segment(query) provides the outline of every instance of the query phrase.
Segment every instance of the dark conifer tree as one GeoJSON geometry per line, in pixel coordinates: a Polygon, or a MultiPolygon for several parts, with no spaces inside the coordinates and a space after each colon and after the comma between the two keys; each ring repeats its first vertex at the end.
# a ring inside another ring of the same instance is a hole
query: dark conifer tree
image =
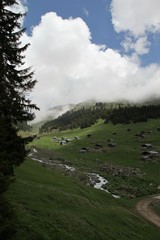
{"type": "MultiPolygon", "coordinates": [[[[5,202],[2,194],[7,190],[9,184],[14,178],[14,167],[22,163],[26,155],[25,145],[28,140],[22,138],[17,135],[17,123],[31,120],[35,117],[31,110],[38,109],[27,97],[27,93],[31,91],[36,82],[33,78],[33,73],[30,68],[24,68],[24,59],[23,52],[27,49],[28,45],[22,46],[21,43],[21,37],[25,30],[21,25],[20,19],[25,15],[21,13],[16,13],[11,10],[13,5],[18,3],[14,0],[0,0],[0,205],[5,202]]],[[[8,224],[9,218],[5,221],[3,217],[5,213],[1,211],[2,207],[0,209],[0,233],[1,239],[12,239],[13,235],[9,233],[8,224]]]]}
{"type": "MultiPolygon", "coordinates": [[[[25,15],[21,13],[16,13],[10,10],[13,5],[18,3],[14,0],[1,0],[0,3],[0,118],[1,128],[5,129],[1,133],[0,141],[2,148],[0,153],[1,155],[3,150],[3,157],[1,160],[8,168],[12,168],[16,165],[24,160],[25,144],[25,140],[17,136],[15,128],[18,123],[20,122],[32,120],[34,118],[34,114],[32,112],[33,109],[38,109],[26,96],[28,92],[30,92],[34,86],[36,82],[33,78],[33,73],[30,68],[23,68],[24,63],[23,60],[24,59],[23,52],[27,49],[28,45],[22,46],[20,41],[21,37],[25,30],[25,29],[21,27],[21,23],[20,19],[25,15]],[[10,146],[10,155],[13,156],[11,160],[7,153],[8,153],[8,146],[10,146]],[[9,140],[5,136],[9,136],[9,132],[10,134],[15,136],[9,140]],[[18,151],[19,157],[16,157],[18,151]],[[8,140],[10,142],[8,145],[8,140]],[[20,153],[22,153],[20,157],[20,153]]],[[[3,168],[0,168],[0,172],[1,176],[6,175],[13,175],[14,171],[3,171],[3,168]]]]}
{"type": "Polygon", "coordinates": [[[35,117],[31,111],[32,109],[36,109],[36,105],[32,104],[30,100],[26,98],[26,93],[31,91],[34,86],[36,82],[33,78],[33,73],[30,68],[23,68],[24,63],[23,60],[23,52],[27,49],[28,45],[22,46],[20,39],[25,30],[24,28],[21,28],[20,20],[24,14],[11,12],[7,7],[16,4],[16,0],[1,0],[0,3],[0,88],[1,92],[0,97],[0,116],[11,121],[12,123],[17,124],[18,120],[19,122],[31,120],[35,117]]]}

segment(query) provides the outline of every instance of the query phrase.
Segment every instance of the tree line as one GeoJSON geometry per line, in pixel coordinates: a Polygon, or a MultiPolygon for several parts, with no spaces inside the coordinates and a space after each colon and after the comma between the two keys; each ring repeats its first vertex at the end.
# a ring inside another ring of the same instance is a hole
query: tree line
{"type": "Polygon", "coordinates": [[[160,105],[150,105],[138,106],[134,105],[136,106],[125,107],[121,107],[114,109],[110,110],[107,115],[105,121],[105,123],[112,122],[110,123],[116,124],[120,123],[122,124],[126,124],[140,122],[147,122],[149,118],[150,119],[155,119],[160,118],[160,105]]]}
{"type": "Polygon", "coordinates": [[[94,106],[85,108],[86,107],[82,107],[81,109],[74,111],[76,110],[72,110],[67,112],[55,119],[51,121],[46,122],[40,129],[40,132],[48,132],[54,129],[64,130],[68,129],[83,128],[89,127],[94,124],[95,124],[98,119],[100,118],[105,119],[108,110],[106,107],[105,103],[96,103],[94,106]]]}
{"type": "Polygon", "coordinates": [[[49,132],[54,129],[64,130],[68,129],[83,128],[89,127],[97,122],[98,119],[104,119],[105,124],[106,123],[110,122],[114,124],[122,123],[123,124],[128,124],[132,122],[134,123],[139,122],[145,122],[149,119],[153,119],[158,118],[160,117],[160,105],[133,105],[127,104],[129,105],[119,104],[109,105],[110,107],[104,103],[97,103],[93,106],[88,108],[83,107],[77,111],[73,110],[67,112],[61,116],[60,116],[56,119],[49,121],[42,125],[41,129],[40,127],[40,132],[49,132]]]}

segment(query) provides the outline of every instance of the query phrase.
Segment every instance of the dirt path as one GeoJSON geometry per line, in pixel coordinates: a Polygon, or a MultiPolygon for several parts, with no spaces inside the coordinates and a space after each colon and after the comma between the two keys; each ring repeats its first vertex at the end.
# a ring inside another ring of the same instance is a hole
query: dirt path
{"type": "Polygon", "coordinates": [[[160,196],[153,196],[142,200],[137,203],[136,208],[137,211],[148,220],[160,228],[160,216],[159,216],[152,210],[150,205],[152,204],[150,203],[153,203],[157,201],[160,201],[160,196]]]}

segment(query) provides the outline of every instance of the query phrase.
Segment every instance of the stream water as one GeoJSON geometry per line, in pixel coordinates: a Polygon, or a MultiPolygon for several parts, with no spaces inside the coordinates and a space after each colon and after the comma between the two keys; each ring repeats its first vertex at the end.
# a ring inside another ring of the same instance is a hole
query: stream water
{"type": "MultiPolygon", "coordinates": [[[[108,183],[108,180],[107,180],[103,177],[98,174],[94,173],[89,173],[90,180],[92,184],[94,187],[94,188],[99,189],[111,194],[107,189],[106,189],[102,187],[108,183]]],[[[113,197],[116,198],[120,198],[120,196],[112,194],[113,197]]]]}
{"type": "MultiPolygon", "coordinates": [[[[90,173],[88,174],[90,181],[90,183],[94,188],[102,190],[108,193],[112,194],[113,197],[116,198],[120,198],[120,196],[116,195],[113,194],[108,191],[108,190],[102,187],[108,183],[108,180],[98,174],[94,173],[90,173]]],[[[75,171],[75,168],[67,165],[65,164],[57,163],[53,163],[49,161],[46,161],[36,158],[33,157],[33,153],[30,153],[28,156],[34,161],[36,161],[40,163],[43,163],[47,165],[53,166],[57,166],[57,165],[67,170],[72,172],[75,171]]],[[[35,149],[33,149],[33,152],[35,153],[39,152],[35,149]]]]}

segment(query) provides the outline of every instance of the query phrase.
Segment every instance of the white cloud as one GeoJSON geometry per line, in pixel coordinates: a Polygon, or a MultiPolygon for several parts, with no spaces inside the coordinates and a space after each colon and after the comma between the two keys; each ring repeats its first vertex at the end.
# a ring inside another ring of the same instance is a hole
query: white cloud
{"type": "Polygon", "coordinates": [[[152,32],[160,32],[160,16],[159,12],[160,6],[160,1],[158,0],[112,0],[111,8],[112,18],[112,22],[116,31],[119,32],[124,31],[128,31],[132,33],[133,35],[138,36],[144,35],[147,31],[152,32]]]}
{"type": "Polygon", "coordinates": [[[128,50],[133,50],[139,55],[147,54],[149,51],[150,43],[147,39],[147,37],[139,37],[138,39],[134,40],[134,39],[130,37],[126,37],[124,41],[123,40],[122,45],[126,52],[130,51],[128,50]]]}
{"type": "Polygon", "coordinates": [[[22,14],[26,13],[28,9],[25,4],[26,4],[26,1],[24,0],[17,0],[17,2],[16,0],[17,4],[13,4],[12,6],[7,6],[6,8],[14,12],[15,13],[22,13],[22,14]]]}
{"type": "Polygon", "coordinates": [[[89,15],[89,11],[85,8],[83,8],[83,11],[86,17],[90,16],[89,15]]]}
{"type": "MultiPolygon", "coordinates": [[[[69,103],[76,103],[91,99],[95,99],[98,101],[114,101],[119,100],[140,101],[154,97],[160,97],[159,88],[160,90],[160,67],[157,65],[152,65],[145,68],[140,67],[137,56],[136,55],[131,58],[126,56],[122,56],[117,52],[111,49],[106,49],[91,42],[91,34],[86,24],[81,18],[71,19],[63,19],[54,13],[49,13],[42,17],[41,22],[39,25],[33,28],[32,36],[29,39],[31,44],[26,53],[26,60],[27,64],[33,66],[34,71],[38,82],[31,96],[33,102],[37,104],[41,109],[41,113],[44,114],[47,109],[56,105],[61,105],[69,103]]],[[[139,43],[139,52],[145,51],[143,44],[139,43]]]]}
{"type": "MultiPolygon", "coordinates": [[[[148,53],[149,48],[149,42],[146,37],[148,33],[155,33],[160,32],[160,16],[159,12],[160,6],[160,1],[158,0],[112,0],[111,7],[112,21],[114,28],[117,33],[124,32],[126,32],[128,37],[134,37],[134,39],[128,41],[128,48],[130,48],[129,45],[138,53],[136,54],[143,54],[148,53]]],[[[126,47],[126,44],[123,46],[126,47]]]]}

